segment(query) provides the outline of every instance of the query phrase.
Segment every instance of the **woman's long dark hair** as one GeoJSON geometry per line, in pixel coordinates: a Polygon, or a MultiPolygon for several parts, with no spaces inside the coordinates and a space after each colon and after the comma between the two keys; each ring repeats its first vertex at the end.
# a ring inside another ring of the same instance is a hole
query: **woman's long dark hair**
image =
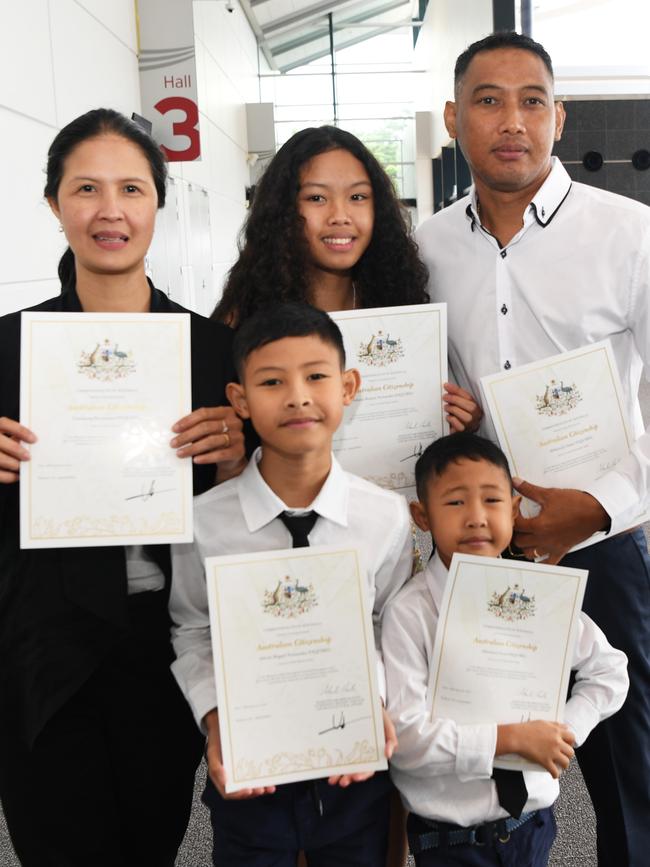
{"type": "Polygon", "coordinates": [[[247,318],[266,304],[287,301],[311,301],[308,280],[308,251],[303,228],[304,222],[298,210],[299,174],[303,165],[318,154],[337,149],[347,150],[364,165],[372,184],[374,204],[374,227],[370,244],[352,271],[358,300],[363,308],[428,302],[427,270],[418,257],[417,248],[409,233],[408,221],[396,196],[390,179],[373,154],[353,134],[332,126],[304,129],[291,137],[273,158],[258,184],[251,209],[241,234],[239,259],[230,270],[222,298],[211,317],[234,324],[247,318]]]}
{"type": "MultiPolygon", "coordinates": [[[[167,165],[163,154],[153,139],[142,129],[119,112],[111,109],[99,108],[81,115],[61,129],[49,147],[44,196],[56,203],[60,184],[64,171],[65,160],[77,146],[86,140],[106,134],[115,134],[131,142],[139,147],[149,163],[158,199],[158,207],[162,208],[165,202],[167,171],[167,165]]],[[[74,252],[68,246],[59,263],[58,273],[62,286],[74,285],[76,280],[74,252]]]]}

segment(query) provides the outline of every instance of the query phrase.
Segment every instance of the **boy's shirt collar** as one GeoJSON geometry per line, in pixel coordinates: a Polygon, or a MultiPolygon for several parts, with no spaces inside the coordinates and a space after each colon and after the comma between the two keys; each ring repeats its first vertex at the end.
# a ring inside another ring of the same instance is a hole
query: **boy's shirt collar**
{"type": "Polygon", "coordinates": [[[255,532],[268,524],[284,511],[300,511],[313,510],[320,516],[344,527],[348,526],[348,507],[349,485],[347,475],[333,455],[330,473],[317,496],[306,510],[291,510],[287,506],[266,483],[259,471],[258,464],[263,453],[260,446],[253,454],[246,468],[237,479],[239,500],[244,518],[249,532],[255,532]]]}
{"type": "Polygon", "coordinates": [[[428,563],[424,571],[424,578],[428,589],[432,597],[437,612],[439,612],[448,575],[448,570],[440,558],[436,551],[428,563]]]}

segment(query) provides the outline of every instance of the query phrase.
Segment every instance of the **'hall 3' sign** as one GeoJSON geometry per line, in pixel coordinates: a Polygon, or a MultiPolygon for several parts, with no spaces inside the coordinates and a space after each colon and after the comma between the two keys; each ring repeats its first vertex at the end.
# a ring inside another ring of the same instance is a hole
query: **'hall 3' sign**
{"type": "Polygon", "coordinates": [[[170,161],[191,161],[200,159],[201,149],[198,112],[192,0],[136,0],[139,47],[139,69],[142,105],[142,115],[153,124],[153,135],[170,161]]]}

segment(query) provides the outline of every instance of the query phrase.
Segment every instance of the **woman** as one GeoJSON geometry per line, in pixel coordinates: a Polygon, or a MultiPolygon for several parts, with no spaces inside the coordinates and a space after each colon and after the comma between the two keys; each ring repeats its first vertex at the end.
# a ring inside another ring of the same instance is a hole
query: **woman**
{"type": "MultiPolygon", "coordinates": [[[[30,459],[27,446],[48,431],[29,431],[18,423],[20,313],[0,318],[0,728],[0,795],[14,846],[24,867],[75,865],[86,867],[172,867],[191,809],[194,774],[204,742],[168,669],[172,657],[167,610],[170,573],[169,546],[19,550],[18,481],[19,462],[30,459]]],[[[143,263],[153,232],[157,208],[164,206],[166,166],[159,148],[144,132],[117,112],[100,108],[76,119],[57,134],[49,150],[45,195],[70,244],[59,265],[62,294],[32,309],[46,311],[126,312],[183,312],[147,281],[143,263]]],[[[244,457],[241,421],[224,405],[224,385],[230,378],[230,330],[191,313],[193,412],[175,424],[169,445],[194,462],[195,494],[215,484],[215,461],[221,478],[238,472],[244,457]]]]}

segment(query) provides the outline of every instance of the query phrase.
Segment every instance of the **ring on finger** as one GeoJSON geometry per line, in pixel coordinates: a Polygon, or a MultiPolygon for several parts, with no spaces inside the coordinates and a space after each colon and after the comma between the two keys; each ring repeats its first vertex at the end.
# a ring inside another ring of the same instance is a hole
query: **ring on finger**
{"type": "Polygon", "coordinates": [[[224,442],[222,447],[225,449],[230,447],[231,441],[229,435],[227,431],[224,431],[222,435],[224,438],[224,442]]]}
{"type": "Polygon", "coordinates": [[[532,554],[533,552],[533,556],[535,559],[539,559],[541,555],[538,552],[536,548],[534,548],[532,554]]]}
{"type": "Polygon", "coordinates": [[[229,428],[225,420],[222,420],[222,434],[227,435],[229,431],[229,428]]]}

